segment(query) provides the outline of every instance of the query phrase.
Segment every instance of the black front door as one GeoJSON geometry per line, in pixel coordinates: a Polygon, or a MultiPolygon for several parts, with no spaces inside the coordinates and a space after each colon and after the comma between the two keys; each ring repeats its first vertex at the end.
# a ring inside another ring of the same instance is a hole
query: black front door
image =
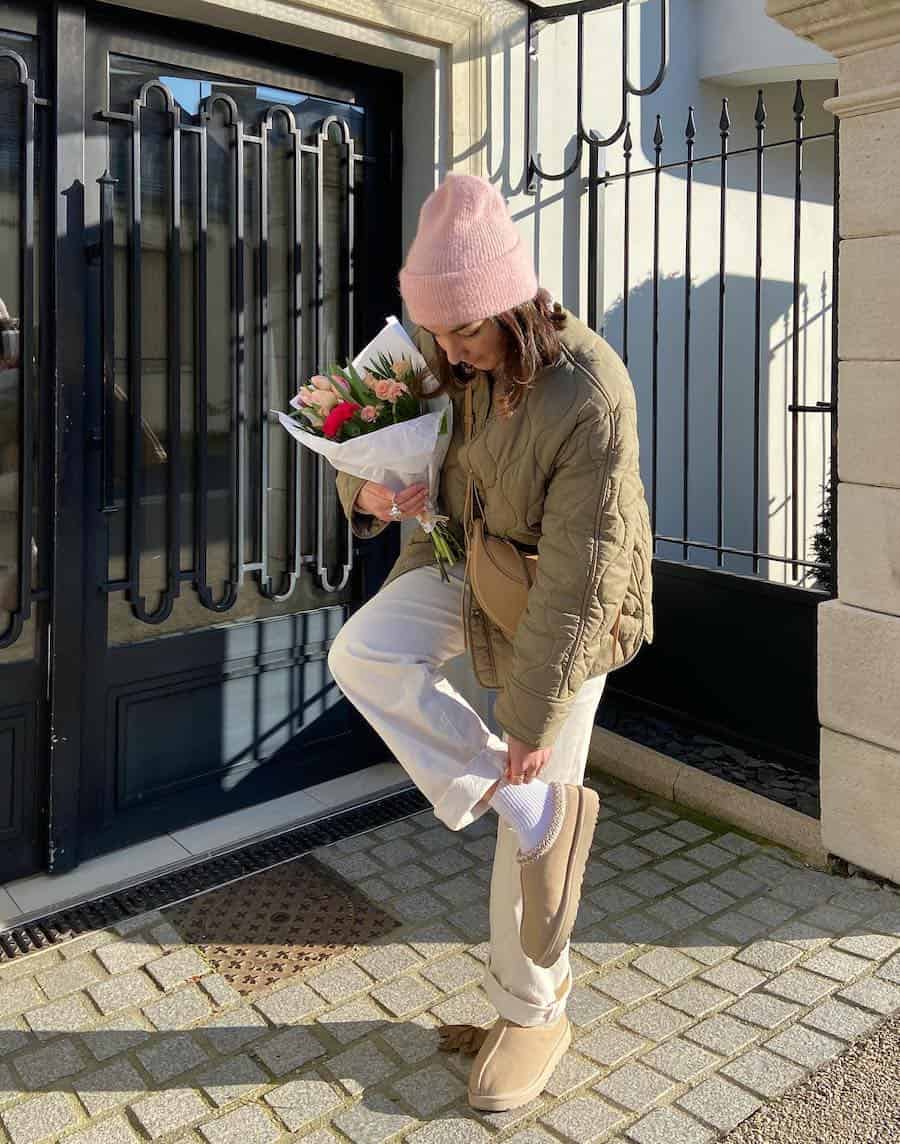
{"type": "Polygon", "coordinates": [[[48,64],[29,10],[0,5],[0,296],[18,324],[19,360],[0,365],[0,879],[41,868],[63,869],[84,858],[358,769],[381,754],[327,674],[327,651],[349,608],[367,593],[361,565],[335,495],[333,472],[296,447],[269,413],[286,407],[301,380],[358,350],[398,304],[400,75],[164,19],[148,22],[122,10],[65,3],[45,10],[48,64]],[[42,205],[41,146],[55,149],[56,186],[42,205]],[[57,237],[43,281],[41,233],[55,212],[57,237]],[[42,123],[41,68],[47,68],[53,111],[42,123]]]}

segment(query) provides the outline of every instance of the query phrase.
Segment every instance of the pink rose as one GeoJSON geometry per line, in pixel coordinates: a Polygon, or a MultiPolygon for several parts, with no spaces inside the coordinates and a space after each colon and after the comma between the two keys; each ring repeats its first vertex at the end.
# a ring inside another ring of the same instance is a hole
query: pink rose
{"type": "Polygon", "coordinates": [[[364,370],[361,376],[361,380],[364,386],[369,389],[374,391],[376,383],[369,371],[364,370]]]}
{"type": "Polygon", "coordinates": [[[360,413],[361,419],[366,422],[373,422],[377,419],[378,411],[376,407],[368,404],[367,406],[363,407],[360,413]]]}
{"type": "Polygon", "coordinates": [[[393,388],[397,383],[386,379],[377,379],[374,384],[374,391],[379,400],[391,400],[391,395],[393,388]]]}
{"type": "Polygon", "coordinates": [[[410,361],[404,358],[392,364],[392,371],[398,380],[403,378],[409,374],[412,369],[410,361]]]}

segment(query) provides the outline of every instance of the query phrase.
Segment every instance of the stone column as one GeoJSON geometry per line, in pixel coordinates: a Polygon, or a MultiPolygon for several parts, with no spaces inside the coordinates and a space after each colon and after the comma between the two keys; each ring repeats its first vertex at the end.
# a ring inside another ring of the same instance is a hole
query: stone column
{"type": "Polygon", "coordinates": [[[825,104],[841,121],[838,432],[838,598],[819,609],[819,712],[821,725],[822,837],[829,851],[882,876],[900,881],[900,0],[766,0],[770,17],[839,58],[839,95],[825,104]]]}

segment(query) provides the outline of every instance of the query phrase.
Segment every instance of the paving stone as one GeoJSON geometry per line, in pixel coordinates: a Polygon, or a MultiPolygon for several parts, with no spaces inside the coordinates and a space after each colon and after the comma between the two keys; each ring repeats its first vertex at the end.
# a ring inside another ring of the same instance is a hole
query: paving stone
{"type": "Polygon", "coordinates": [[[217,1119],[200,1126],[199,1133],[211,1144],[269,1144],[281,1137],[281,1132],[258,1104],[239,1108],[217,1119]]]}
{"type": "Polygon", "coordinates": [[[198,1093],[189,1088],[169,1088],[163,1092],[152,1095],[131,1105],[131,1112],[141,1127],[152,1139],[156,1139],[168,1133],[187,1128],[209,1113],[209,1109],[198,1093]]]}
{"type": "Polygon", "coordinates": [[[803,953],[794,946],[778,941],[763,940],[754,942],[736,954],[736,961],[749,965],[766,973],[779,973],[787,967],[797,961],[803,953]]]}
{"type": "Polygon", "coordinates": [[[653,898],[660,897],[672,890],[676,884],[670,880],[663,877],[651,869],[642,869],[622,880],[622,885],[627,889],[635,892],[647,898],[653,898]]]}
{"type": "Polygon", "coordinates": [[[850,1041],[870,1031],[880,1022],[878,1016],[841,1001],[832,999],[817,1006],[802,1018],[803,1023],[840,1039],[850,1041]]]}
{"type": "Polygon", "coordinates": [[[670,931],[670,927],[657,919],[650,917],[644,912],[638,912],[623,916],[611,923],[611,928],[626,937],[629,942],[644,944],[651,943],[662,937],[670,931]]]}
{"type": "Polygon", "coordinates": [[[371,1035],[385,1024],[384,1014],[366,997],[361,997],[337,1008],[329,1010],[319,1015],[316,1022],[341,1044],[347,1044],[360,1037],[371,1035]]]}
{"type": "Polygon", "coordinates": [[[619,1018],[620,1023],[641,1036],[653,1041],[662,1041],[682,1031],[691,1024],[691,1018],[685,1014],[656,1001],[652,1001],[643,1004],[619,1018]]]}
{"type": "Polygon", "coordinates": [[[66,1135],[66,1144],[136,1144],[137,1138],[127,1123],[120,1116],[103,1121],[95,1126],[74,1134],[66,1135]]]}
{"type": "Polygon", "coordinates": [[[588,863],[585,874],[584,883],[586,886],[591,887],[601,884],[619,875],[620,871],[609,865],[596,859],[592,859],[588,863]]]}
{"type": "Polygon", "coordinates": [[[262,1086],[269,1083],[268,1075],[247,1055],[242,1054],[226,1060],[199,1076],[196,1081],[216,1107],[222,1107],[234,1101],[245,1098],[262,1086]]]}
{"type": "Polygon", "coordinates": [[[321,1010],[324,1006],[322,999],[305,984],[295,983],[276,990],[266,997],[255,1002],[255,1008],[259,1011],[275,1025],[289,1025],[298,1023],[311,1013],[321,1010]]]}
{"type": "Polygon", "coordinates": [[[721,1072],[724,1075],[770,1100],[778,1096],[805,1076],[804,1070],[776,1055],[763,1049],[753,1049],[722,1067],[721,1072]]]}
{"type": "Polygon", "coordinates": [[[728,1015],[716,1014],[688,1030],[685,1035],[707,1049],[729,1056],[752,1044],[760,1036],[759,1031],[751,1026],[728,1015]]]}
{"type": "MultiPolygon", "coordinates": [[[[807,924],[827,933],[831,940],[848,931],[857,932],[860,925],[859,916],[853,912],[830,905],[825,904],[808,911],[803,915],[801,920],[807,924]]],[[[873,920],[872,926],[875,928],[873,920]]]]}
{"type": "Polygon", "coordinates": [[[390,823],[362,837],[370,837],[382,841],[386,841],[414,834],[422,827],[422,823],[415,820],[402,819],[390,823]]]}
{"type": "Polygon", "coordinates": [[[161,923],[165,920],[163,914],[156,908],[121,920],[113,924],[112,928],[115,933],[122,937],[127,936],[161,923]]]}
{"type": "Polygon", "coordinates": [[[632,1061],[627,1063],[593,1086],[594,1090],[610,1100],[635,1113],[644,1112],[658,1104],[662,1097],[671,1092],[675,1086],[671,1078],[664,1076],[641,1063],[632,1061]]]}
{"type": "Polygon", "coordinates": [[[358,882],[371,875],[380,875],[384,873],[383,868],[364,853],[357,853],[349,855],[342,855],[335,852],[330,854],[327,848],[326,850],[318,852],[320,859],[332,868],[343,877],[352,882],[358,882]]]}
{"type": "MultiPolygon", "coordinates": [[[[578,982],[581,978],[593,974],[596,970],[595,966],[577,952],[570,948],[569,956],[570,974],[573,982],[578,982]]],[[[477,952],[473,949],[469,951],[474,957],[477,952]]]]}
{"type": "Polygon", "coordinates": [[[900,909],[894,909],[877,915],[869,924],[874,931],[896,936],[900,936],[900,909]]]}
{"type": "Polygon", "coordinates": [[[647,1043],[644,1039],[617,1027],[612,1026],[601,1028],[578,1040],[575,1047],[577,1051],[604,1066],[611,1068],[648,1047],[647,1043]]]}
{"type": "Polygon", "coordinates": [[[632,968],[636,969],[667,986],[672,986],[695,974],[701,967],[697,962],[673,949],[661,947],[643,954],[632,962],[632,968]]]}
{"type": "Polygon", "coordinates": [[[455,845],[459,842],[459,835],[442,825],[438,825],[416,834],[415,839],[416,846],[431,854],[437,853],[455,845]]]}
{"type": "Polygon", "coordinates": [[[702,1018],[733,1000],[733,995],[702,981],[690,981],[664,995],[662,999],[666,1004],[696,1018],[702,1018]]]}
{"type": "Polygon", "coordinates": [[[627,1130],[627,1136],[639,1144],[704,1144],[713,1138],[714,1132],[678,1109],[669,1107],[652,1111],[627,1130]]]}
{"type": "Polygon", "coordinates": [[[766,924],[737,911],[733,911],[711,919],[707,922],[708,928],[716,934],[730,938],[741,944],[747,943],[767,929],[766,924]]]}
{"type": "Polygon", "coordinates": [[[802,951],[815,949],[830,943],[834,935],[812,925],[800,918],[794,918],[772,932],[770,936],[774,940],[791,944],[802,951]]]}
{"type": "MultiPolygon", "coordinates": [[[[483,1126],[473,1119],[461,1115],[442,1118],[431,1122],[417,1129],[405,1138],[406,1144],[486,1144],[490,1139],[490,1134],[483,1126]]],[[[517,1135],[508,1140],[507,1144],[552,1144],[554,1139],[536,1128],[517,1135]],[[530,1141],[523,1139],[530,1134],[535,1138],[530,1141]]]]}
{"type": "Polygon", "coordinates": [[[652,861],[650,854],[628,843],[624,843],[604,852],[604,857],[607,862],[621,870],[631,871],[652,861]]]}
{"type": "Polygon", "coordinates": [[[414,951],[430,961],[436,958],[444,958],[449,953],[459,953],[465,948],[465,944],[461,938],[459,933],[444,922],[433,922],[417,930],[407,938],[414,951]]]}
{"type": "Polygon", "coordinates": [[[0,1057],[5,1057],[34,1047],[34,1035],[20,1028],[15,1018],[0,1019],[0,1057]]]}
{"type": "Polygon", "coordinates": [[[711,837],[711,832],[698,824],[688,820],[680,819],[669,824],[665,828],[668,832],[673,834],[687,843],[698,842],[702,839],[711,837]]]}
{"type": "Polygon", "coordinates": [[[770,854],[758,854],[739,863],[739,868],[753,877],[757,877],[769,886],[777,885],[781,881],[791,872],[789,867],[781,861],[776,859],[770,854]]]}
{"type": "Polygon", "coordinates": [[[668,898],[655,902],[646,908],[645,914],[665,925],[667,931],[675,931],[689,928],[704,919],[701,912],[675,898],[668,898]]]}
{"type": "Polygon", "coordinates": [[[733,897],[707,882],[699,882],[685,888],[678,893],[677,897],[687,902],[693,907],[705,914],[717,913],[734,905],[735,901],[733,897]]]}
{"type": "Polygon", "coordinates": [[[321,1042],[306,1028],[292,1028],[283,1031],[253,1049],[253,1054],[277,1077],[299,1068],[313,1060],[324,1055],[326,1051],[321,1042]]]}
{"type": "Polygon", "coordinates": [[[396,869],[417,861],[419,854],[415,847],[404,839],[396,839],[376,846],[369,850],[369,855],[389,869],[396,869]]]}
{"type": "Polygon", "coordinates": [[[415,1064],[433,1055],[437,1050],[438,1043],[437,1024],[429,1014],[420,1014],[417,1018],[388,1026],[382,1033],[382,1037],[406,1064],[415,1064]]]}
{"type": "Polygon", "coordinates": [[[395,1103],[380,1095],[375,1095],[334,1117],[333,1124],[355,1144],[380,1144],[412,1126],[416,1122],[404,1113],[395,1103]]]}
{"type": "Polygon", "coordinates": [[[22,1095],[24,1091],[18,1080],[14,1075],[10,1067],[4,1064],[0,1066],[0,1106],[10,1103],[22,1095]]]}
{"type": "Polygon", "coordinates": [[[833,876],[823,873],[802,870],[792,873],[773,890],[773,896],[801,908],[809,908],[831,896],[837,887],[837,883],[833,876]]]}
{"type": "Polygon", "coordinates": [[[574,942],[573,946],[577,953],[600,968],[620,962],[633,951],[633,947],[605,936],[591,939],[589,935],[584,935],[584,937],[574,942]]]}
{"type": "Polygon", "coordinates": [[[572,1023],[579,1027],[586,1027],[615,1009],[617,1004],[604,996],[591,986],[583,985],[574,987],[567,1000],[566,1011],[572,1023]]]}
{"type": "Polygon", "coordinates": [[[146,1045],[138,1049],[136,1054],[143,1066],[157,1083],[163,1083],[205,1062],[210,1058],[189,1033],[178,1033],[163,1037],[155,1037],[146,1045]]]}
{"type": "Polygon", "coordinates": [[[108,972],[114,975],[123,974],[141,967],[159,956],[161,948],[154,942],[135,940],[122,940],[105,945],[97,948],[96,955],[108,972]]]}
{"type": "Polygon", "coordinates": [[[719,1077],[711,1077],[681,1097],[677,1103],[685,1110],[710,1124],[720,1131],[730,1131],[759,1108],[762,1102],[756,1097],[719,1077]]]}
{"type": "Polygon", "coordinates": [[[460,1099],[465,1092],[465,1085],[455,1076],[439,1064],[434,1063],[395,1082],[392,1087],[420,1119],[427,1120],[440,1110],[460,1099]]]}
{"type": "Polygon", "coordinates": [[[430,1011],[444,1024],[468,1024],[483,1025],[497,1017],[493,1007],[478,990],[469,990],[452,997],[433,1007],[430,1011]]]}
{"type": "Polygon", "coordinates": [[[333,1076],[353,1095],[358,1095],[382,1081],[395,1071],[396,1066],[371,1042],[360,1042],[344,1052],[326,1059],[324,1065],[333,1076]]]}
{"type": "Polygon", "coordinates": [[[227,1054],[238,1051],[250,1042],[259,1038],[267,1031],[268,1027],[263,1017],[248,1006],[218,1014],[209,1020],[198,1030],[218,1053],[227,1054]]]}
{"type": "Polygon", "coordinates": [[[144,1042],[150,1035],[150,1029],[142,1017],[136,1014],[115,1015],[96,1025],[81,1034],[79,1038],[82,1045],[87,1048],[96,1060],[103,1061],[122,1052],[127,1052],[144,1042]]]}
{"type": "Polygon", "coordinates": [[[25,1018],[28,1024],[37,1035],[39,1040],[48,1039],[61,1033],[78,1031],[92,1024],[97,1015],[81,995],[75,995],[25,1013],[25,1018]]]}
{"type": "Polygon", "coordinates": [[[199,983],[201,987],[217,1007],[222,1007],[240,1004],[242,999],[241,994],[235,989],[220,974],[212,973],[206,975],[200,979],[199,983]]]}
{"type": "Polygon", "coordinates": [[[735,855],[728,850],[720,847],[713,842],[706,842],[693,848],[685,853],[685,860],[696,862],[710,869],[718,869],[734,861],[735,855]]]}
{"type": "Polygon", "coordinates": [[[422,969],[421,975],[444,992],[452,992],[481,979],[484,969],[480,963],[466,954],[459,954],[429,965],[422,969]]]}
{"type": "Polygon", "coordinates": [[[589,1144],[593,1141],[601,1138],[624,1123],[627,1118],[622,1112],[612,1107],[603,1101],[591,1096],[583,1095],[575,1097],[555,1106],[542,1117],[543,1122],[549,1125],[563,1140],[570,1141],[574,1144],[589,1144]]]}
{"type": "Polygon", "coordinates": [[[476,842],[465,844],[464,848],[467,853],[483,863],[490,863],[493,859],[496,845],[495,836],[479,838],[476,842]]]}
{"type": "Polygon", "coordinates": [[[874,978],[870,978],[856,982],[852,985],[840,991],[836,996],[847,1000],[883,1015],[889,1015],[900,1008],[900,988],[888,983],[874,978]]]}
{"type": "Polygon", "coordinates": [[[656,830],[646,834],[642,835],[634,840],[636,845],[651,852],[658,857],[664,857],[669,855],[685,846],[685,842],[662,830],[656,830]]]}
{"type": "Polygon", "coordinates": [[[803,1005],[812,1005],[834,990],[836,986],[833,980],[809,972],[801,968],[794,968],[768,982],[765,987],[768,992],[803,1005]]]}
{"type": "Polygon", "coordinates": [[[403,973],[414,966],[421,964],[422,959],[409,945],[396,942],[368,949],[363,955],[356,958],[356,963],[364,969],[366,973],[379,981],[386,980],[403,973]]]}
{"type": "Polygon", "coordinates": [[[87,992],[102,1013],[107,1014],[144,1005],[160,994],[151,980],[142,972],[136,971],[106,980],[88,988],[87,992]]]}
{"type": "Polygon", "coordinates": [[[774,1051],[808,1069],[814,1069],[841,1053],[845,1047],[844,1042],[798,1024],[787,1029],[766,1042],[766,1048],[774,1051]]]}
{"type": "Polygon", "coordinates": [[[370,996],[395,1016],[401,1017],[425,1008],[442,997],[437,989],[415,976],[410,975],[381,985],[370,991],[370,996]]]}
{"type": "Polygon", "coordinates": [[[681,952],[699,961],[706,966],[711,966],[735,955],[738,951],[739,946],[728,944],[723,944],[721,940],[702,933],[695,933],[688,940],[688,944],[679,947],[681,952]]]}
{"type": "Polygon", "coordinates": [[[804,961],[803,969],[808,970],[844,983],[848,983],[868,971],[871,967],[870,962],[863,958],[848,953],[833,949],[825,949],[804,961]]]}
{"type": "Polygon", "coordinates": [[[467,873],[436,884],[433,888],[440,896],[448,901],[454,906],[463,906],[481,896],[483,892],[483,887],[471,874],[467,873]]]}
{"type": "Polygon", "coordinates": [[[424,865],[443,877],[451,877],[465,870],[471,870],[473,864],[471,856],[460,850],[454,849],[443,851],[436,855],[431,855],[421,860],[424,865]]]}
{"type": "Polygon", "coordinates": [[[200,990],[193,985],[166,996],[144,1008],[144,1013],[154,1026],[162,1031],[184,1028],[208,1016],[210,1012],[209,998],[200,990]]]}
{"type": "Polygon", "coordinates": [[[708,875],[707,869],[703,866],[681,857],[667,859],[667,860],[655,866],[656,872],[680,884],[685,884],[708,875]]]}
{"type": "Polygon", "coordinates": [[[624,1004],[629,1005],[660,992],[660,983],[629,967],[613,970],[605,974],[593,982],[593,986],[624,1004]]]}
{"type": "Polygon", "coordinates": [[[728,1015],[741,1019],[768,1029],[775,1029],[799,1013],[799,1006],[777,998],[758,993],[751,993],[740,999],[727,1010],[728,1015]]]}
{"type": "Polygon", "coordinates": [[[92,1118],[110,1110],[131,1102],[147,1090],[141,1076],[127,1060],[123,1059],[78,1079],[74,1086],[79,1098],[92,1118]]]}
{"type": "Polygon", "coordinates": [[[765,889],[765,884],[738,869],[732,868],[723,871],[711,879],[711,884],[717,888],[738,899],[747,898],[753,895],[757,895],[765,889]]]}
{"type": "Polygon", "coordinates": [[[193,948],[185,948],[168,954],[160,959],[147,963],[146,970],[163,990],[168,991],[190,980],[200,978],[209,971],[209,966],[193,948]]]}
{"type": "Polygon", "coordinates": [[[772,927],[780,926],[797,913],[794,908],[773,898],[763,896],[741,903],[741,912],[762,922],[766,925],[772,927]]]}
{"type": "Polygon", "coordinates": [[[393,889],[391,896],[398,893],[408,893],[428,885],[434,881],[435,873],[418,864],[412,863],[398,869],[385,871],[383,877],[393,889]]]}
{"type": "Polygon", "coordinates": [[[598,1075],[599,1070],[596,1064],[575,1053],[570,1051],[563,1058],[545,1087],[545,1091],[554,1098],[559,1099],[584,1086],[598,1075]]]}
{"type": "Polygon", "coordinates": [[[332,1004],[343,1002],[372,986],[372,981],[364,972],[350,961],[335,968],[319,974],[309,980],[309,985],[332,1004]]]}
{"type": "Polygon", "coordinates": [[[834,948],[871,960],[879,960],[888,957],[900,947],[900,938],[890,935],[884,935],[876,933],[867,933],[844,937],[834,943],[834,948]]]}
{"type": "Polygon", "coordinates": [[[101,945],[108,943],[114,939],[113,935],[107,930],[99,930],[84,934],[79,937],[67,940],[59,945],[57,949],[63,960],[75,959],[95,950],[101,945]]]}
{"type": "Polygon", "coordinates": [[[616,822],[608,820],[598,822],[594,836],[594,847],[603,849],[621,844],[626,843],[634,837],[634,833],[628,830],[616,822]]]}
{"type": "Polygon", "coordinates": [[[17,1055],[14,1064],[25,1088],[33,1090],[42,1089],[65,1077],[71,1076],[84,1068],[85,1061],[75,1042],[68,1038],[57,1040],[51,1044],[32,1052],[17,1055]]]}
{"type": "Polygon", "coordinates": [[[763,984],[766,979],[765,975],[750,967],[731,958],[705,971],[700,975],[701,979],[736,995],[741,996],[763,984]]]}
{"type": "Polygon", "coordinates": [[[104,972],[93,957],[85,956],[69,962],[63,962],[36,975],[36,980],[45,995],[52,1001],[81,990],[104,977],[104,972]]]}
{"type": "Polygon", "coordinates": [[[280,1086],[267,1093],[263,1099],[274,1111],[290,1132],[298,1132],[307,1125],[327,1115],[343,1105],[345,1099],[315,1072],[299,1079],[280,1086]]]}
{"type": "Polygon", "coordinates": [[[721,1062],[721,1057],[680,1037],[676,1037],[655,1048],[640,1059],[651,1067],[681,1082],[688,1082],[718,1066],[721,1062]]]}
{"type": "Polygon", "coordinates": [[[166,921],[150,930],[150,935],[164,951],[169,952],[186,947],[187,943],[177,929],[170,922],[166,921]]]}
{"type": "Polygon", "coordinates": [[[416,893],[405,895],[396,900],[393,907],[404,921],[412,923],[424,921],[435,918],[447,909],[447,903],[442,901],[427,890],[423,890],[416,893]]]}
{"type": "Polygon", "coordinates": [[[60,953],[55,949],[51,948],[19,957],[0,965],[0,983],[5,983],[24,978],[33,978],[40,973],[44,972],[61,963],[60,953]]]}
{"type": "Polygon", "coordinates": [[[472,904],[465,908],[454,912],[454,923],[466,937],[469,943],[476,943],[489,938],[489,909],[486,901],[472,904]]]}
{"type": "Polygon", "coordinates": [[[640,897],[619,885],[604,885],[588,895],[589,900],[601,909],[610,914],[618,914],[643,904],[640,897]]]}
{"type": "Polygon", "coordinates": [[[73,1105],[65,1094],[57,1092],[43,1095],[14,1106],[2,1113],[0,1117],[13,1144],[33,1144],[37,1141],[53,1136],[74,1124],[77,1118],[73,1105]]]}
{"type": "Polygon", "coordinates": [[[666,819],[654,813],[646,811],[638,811],[631,814],[624,816],[621,820],[624,824],[637,831],[650,831],[658,829],[661,825],[666,825],[666,819]]]}

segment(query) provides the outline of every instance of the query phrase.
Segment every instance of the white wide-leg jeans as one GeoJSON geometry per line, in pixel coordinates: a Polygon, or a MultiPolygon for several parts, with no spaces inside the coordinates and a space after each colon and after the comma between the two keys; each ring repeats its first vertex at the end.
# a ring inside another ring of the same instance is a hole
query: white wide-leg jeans
{"type": "MultiPolygon", "coordinates": [[[[329,669],[343,692],[375,729],[420,790],[432,804],[437,817],[453,830],[464,828],[487,809],[479,802],[506,769],[507,747],[446,678],[442,666],[465,651],[461,611],[463,565],[457,566],[448,585],[431,566],[406,573],[383,589],[350,618],[338,634],[329,654],[329,669]]],[[[522,903],[515,831],[500,821],[490,891],[491,950],[485,985],[489,997],[501,1016],[519,1025],[534,1026],[553,1022],[562,1014],[571,985],[567,948],[551,968],[539,968],[522,952],[519,936],[522,903]]],[[[606,677],[601,675],[583,684],[576,697],[540,778],[580,784],[583,779],[595,715],[606,677]]]]}

